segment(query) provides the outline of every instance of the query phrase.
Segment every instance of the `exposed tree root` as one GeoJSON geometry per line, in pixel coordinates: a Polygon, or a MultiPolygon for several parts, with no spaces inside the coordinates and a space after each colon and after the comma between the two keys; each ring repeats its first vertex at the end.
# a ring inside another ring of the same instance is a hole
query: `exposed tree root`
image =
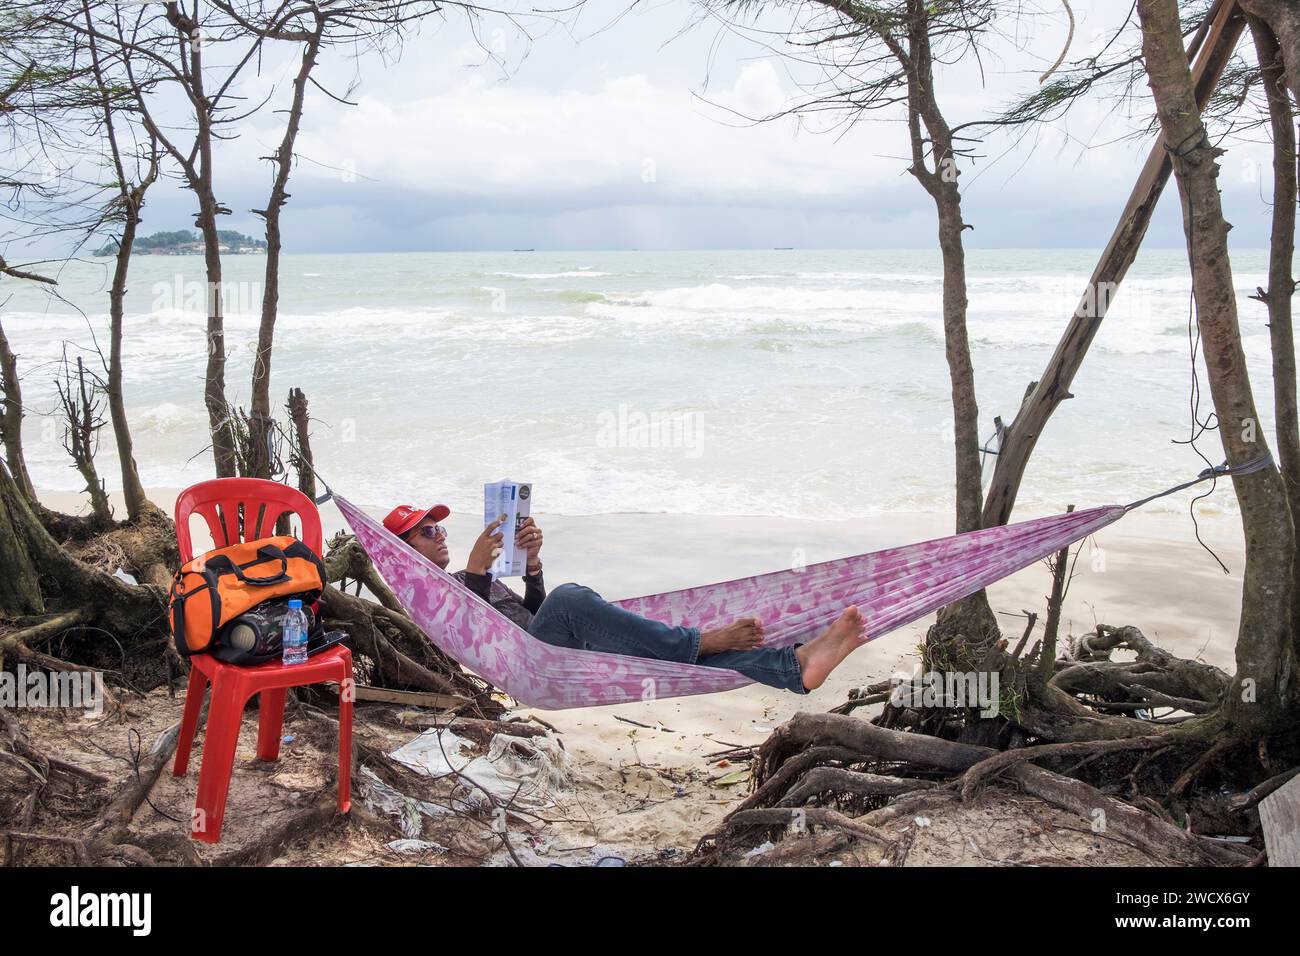
{"type": "Polygon", "coordinates": [[[1201,837],[1144,808],[1120,800],[1081,780],[1029,763],[1033,761],[1080,757],[1087,760],[1168,749],[1173,742],[1163,734],[1130,739],[1054,744],[1002,752],[945,739],[881,727],[848,715],[800,713],[777,730],[761,748],[753,767],[754,793],[725,819],[723,826],[702,841],[696,855],[707,861],[729,853],[763,833],[773,834],[774,825],[805,820],[817,805],[829,801],[854,803],[865,797],[894,802],[855,819],[854,824],[871,828],[873,836],[895,837],[878,830],[881,825],[953,796],[969,799],[976,788],[998,776],[1019,789],[1079,817],[1082,825],[1162,860],[1185,865],[1244,865],[1254,858],[1255,851],[1201,837]],[[893,767],[887,775],[849,767],[893,767]],[[950,778],[942,785],[926,776],[937,771],[950,778]],[[781,810],[781,814],[760,814],[764,808],[781,810]]]}
{"type": "MultiPolygon", "coordinates": [[[[117,785],[97,819],[88,825],[85,838],[93,856],[97,858],[107,858],[113,856],[128,837],[130,824],[135,814],[148,797],[160,774],[174,756],[179,741],[180,723],[170,727],[154,741],[148,752],[140,755],[139,762],[133,773],[117,785]]],[[[201,716],[201,722],[206,720],[206,705],[201,716]]]]}
{"type": "Polygon", "coordinates": [[[0,662],[5,655],[21,646],[32,649],[48,641],[64,634],[70,629],[90,620],[90,612],[85,608],[73,608],[73,609],[46,617],[35,623],[21,625],[0,637],[0,662]]]}
{"type": "Polygon", "coordinates": [[[829,767],[815,767],[802,775],[796,785],[781,797],[780,805],[794,807],[801,806],[811,798],[828,793],[858,797],[890,797],[937,786],[933,781],[902,778],[829,767]]]}
{"type": "Polygon", "coordinates": [[[895,841],[881,830],[848,817],[833,810],[817,808],[802,809],[796,808],[767,808],[741,811],[728,816],[725,826],[758,826],[813,825],[835,827],[856,836],[892,847],[895,841]]]}
{"type": "Polygon", "coordinates": [[[13,855],[13,845],[20,843],[45,843],[69,847],[74,862],[81,866],[92,866],[93,862],[84,841],[77,838],[54,834],[32,833],[15,830],[2,830],[0,834],[0,839],[6,840],[11,848],[6,855],[8,859],[18,862],[13,855]]]}
{"type": "Polygon", "coordinates": [[[266,863],[292,841],[303,836],[320,831],[339,817],[335,787],[337,778],[331,775],[327,784],[316,798],[287,817],[259,840],[234,849],[217,857],[211,864],[217,866],[254,866],[266,863]]]}
{"type": "Polygon", "coordinates": [[[963,800],[969,800],[977,787],[1009,768],[1030,761],[1068,755],[1093,755],[1124,750],[1146,750],[1166,747],[1170,744],[1164,737],[1142,737],[1129,739],[1093,742],[1049,744],[1000,753],[983,760],[964,772],[957,781],[963,800]]]}
{"type": "Polygon", "coordinates": [[[1101,696],[1120,690],[1127,691],[1136,699],[1158,706],[1175,706],[1185,710],[1189,708],[1175,704],[1163,705],[1158,698],[1162,695],[1177,697],[1182,702],[1194,702],[1199,712],[1210,709],[1218,702],[1231,683],[1231,677],[1220,669],[1201,662],[1179,658],[1152,644],[1135,626],[1113,627],[1099,624],[1095,631],[1082,637],[1072,655],[1060,664],[1050,683],[1059,689],[1072,693],[1092,693],[1101,696]],[[1111,655],[1121,648],[1136,653],[1136,661],[1125,663],[1111,662],[1111,655]]]}

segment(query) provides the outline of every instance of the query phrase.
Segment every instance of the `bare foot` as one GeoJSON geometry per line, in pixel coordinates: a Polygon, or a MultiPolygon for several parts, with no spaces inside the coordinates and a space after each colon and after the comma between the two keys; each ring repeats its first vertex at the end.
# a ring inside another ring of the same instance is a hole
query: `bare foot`
{"type": "Polygon", "coordinates": [[[867,642],[867,637],[863,632],[864,620],[857,606],[849,606],[827,630],[808,643],[797,648],[795,654],[801,668],[802,680],[805,688],[810,691],[820,687],[835,668],[854,650],[867,642]]]}
{"type": "Polygon", "coordinates": [[[761,645],[763,634],[762,623],[756,618],[743,618],[723,627],[703,631],[701,635],[698,656],[703,656],[729,651],[740,651],[753,649],[761,645]]]}

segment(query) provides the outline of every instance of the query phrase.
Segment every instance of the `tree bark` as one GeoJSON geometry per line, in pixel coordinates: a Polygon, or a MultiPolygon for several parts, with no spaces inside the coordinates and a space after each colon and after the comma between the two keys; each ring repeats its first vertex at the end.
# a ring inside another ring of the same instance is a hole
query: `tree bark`
{"type": "Polygon", "coordinates": [[[1249,14],[1267,24],[1274,35],[1285,67],[1285,81],[1292,95],[1300,102],[1300,6],[1292,0],[1240,0],[1240,6],[1249,14]]]}
{"type": "Polygon", "coordinates": [[[310,443],[310,417],[307,397],[301,389],[294,388],[290,390],[286,407],[290,414],[295,438],[296,449],[293,453],[293,462],[298,475],[298,487],[305,495],[313,500],[317,497],[316,480],[314,470],[314,459],[310,443]]]}
{"type": "Polygon", "coordinates": [[[0,462],[0,564],[5,570],[0,576],[0,613],[10,616],[42,613],[46,608],[39,584],[39,573],[26,548],[20,532],[19,500],[24,496],[9,469],[0,462]]]}
{"type": "MultiPolygon", "coordinates": [[[[204,241],[205,276],[207,285],[207,331],[208,353],[205,375],[204,400],[208,413],[216,477],[233,477],[237,474],[235,441],[225,389],[226,350],[224,340],[224,325],[222,283],[222,269],[216,221],[217,209],[211,190],[211,170],[206,161],[197,189],[200,193],[200,212],[196,220],[204,241]]],[[[211,153],[210,141],[203,150],[205,157],[211,153]]]]}
{"type": "Polygon", "coordinates": [[[119,641],[150,640],[167,635],[163,594],[154,587],[128,584],[115,576],[92,567],[72,556],[50,536],[30,506],[21,496],[7,468],[0,465],[0,556],[5,558],[6,575],[0,576],[0,609],[19,613],[34,613],[54,606],[84,608],[101,629],[116,635],[119,641]],[[4,606],[4,595],[26,594],[29,604],[33,604],[28,584],[34,580],[39,589],[40,603],[26,612],[4,606]],[[9,555],[19,554],[18,563],[10,563],[9,555]],[[12,578],[8,573],[10,566],[18,570],[12,578]]]}
{"type": "Polygon", "coordinates": [[[110,290],[110,352],[106,388],[106,393],[121,471],[122,491],[129,519],[135,521],[151,506],[140,479],[133,451],[133,441],[125,406],[123,388],[122,347],[126,282],[131,252],[139,219],[137,206],[128,211],[119,246],[113,280],[110,290]]]}
{"type": "MultiPolygon", "coordinates": [[[[1293,525],[1300,522],[1300,416],[1297,409],[1297,372],[1293,326],[1293,299],[1296,289],[1293,267],[1295,244],[1297,189],[1297,142],[1292,101],[1287,89],[1281,49],[1270,26],[1252,15],[1249,22],[1255,42],[1268,104],[1273,145],[1273,171],[1274,183],[1268,288],[1259,290],[1257,296],[1268,308],[1273,377],[1275,424],[1279,463],[1286,488],[1293,525]]],[[[1300,643],[1300,555],[1293,556],[1292,625],[1296,641],[1300,643]]]]}
{"type": "MultiPolygon", "coordinates": [[[[1227,247],[1228,223],[1224,220],[1217,183],[1219,150],[1212,146],[1201,120],[1187,58],[1180,39],[1177,0],[1138,0],[1146,68],[1183,205],[1184,222],[1206,373],[1220,426],[1218,430],[1228,464],[1239,465],[1269,452],[1256,410],[1240,334],[1232,272],[1227,247]]],[[[1260,732],[1282,721],[1295,696],[1290,607],[1294,530],[1279,470],[1271,466],[1256,473],[1233,478],[1247,544],[1241,618],[1236,649],[1237,672],[1224,704],[1225,716],[1238,733],[1260,732]]]]}
{"type": "Polygon", "coordinates": [[[36,504],[37,498],[27,470],[23,449],[21,429],[23,414],[21,387],[17,371],[17,358],[11,349],[1,322],[0,325],[0,392],[3,396],[3,411],[0,415],[0,436],[3,440],[6,461],[19,491],[29,503],[36,504]]]}
{"type": "Polygon", "coordinates": [[[982,495],[978,408],[967,326],[968,305],[960,195],[955,180],[952,184],[942,183],[935,198],[939,221],[939,239],[943,262],[943,302],[946,358],[950,376],[950,388],[954,419],[956,533],[975,531],[982,527],[982,495]]]}

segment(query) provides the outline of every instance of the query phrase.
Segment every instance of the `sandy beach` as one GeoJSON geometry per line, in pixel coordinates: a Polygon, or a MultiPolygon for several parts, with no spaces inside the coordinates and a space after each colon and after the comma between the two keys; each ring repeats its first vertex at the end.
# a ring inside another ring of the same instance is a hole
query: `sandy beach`
{"type": "MultiPolygon", "coordinates": [[[[843,702],[850,689],[914,669],[928,619],[884,636],[856,652],[818,692],[804,697],[756,685],[722,694],[565,711],[515,710],[520,716],[535,713],[559,730],[574,771],[575,789],[560,800],[560,819],[534,849],[539,860],[575,861],[606,852],[642,858],[659,850],[687,850],[748,791],[744,780],[716,784],[736,770],[708,756],[734,747],[756,745],[799,710],[825,711],[843,702]]],[[[788,519],[629,514],[573,517],[540,513],[537,517],[547,536],[543,555],[549,585],[579,580],[612,600],[787,567],[796,556],[809,563],[950,534],[948,516],[916,514],[843,522],[788,519]]],[[[1239,524],[1234,516],[1208,515],[1200,519],[1201,535],[1233,573],[1225,574],[1195,540],[1188,516],[1134,513],[1089,540],[1079,560],[1063,608],[1063,636],[1081,636],[1098,623],[1136,625],[1152,640],[1180,656],[1202,659],[1230,671],[1238,615],[1242,550],[1239,524]]],[[[1005,633],[1017,638],[1024,628],[1023,609],[1043,613],[1051,580],[1041,564],[1001,581],[989,591],[1005,633]]],[[[455,568],[479,528],[475,515],[454,514],[447,521],[455,568]]],[[[345,529],[337,508],[321,506],[327,538],[345,529]]],[[[77,496],[51,495],[46,504],[65,510],[79,511],[77,496]]],[[[153,491],[154,501],[170,511],[176,491],[153,491]]],[[[392,505],[366,503],[364,509],[381,517],[392,505]]]]}

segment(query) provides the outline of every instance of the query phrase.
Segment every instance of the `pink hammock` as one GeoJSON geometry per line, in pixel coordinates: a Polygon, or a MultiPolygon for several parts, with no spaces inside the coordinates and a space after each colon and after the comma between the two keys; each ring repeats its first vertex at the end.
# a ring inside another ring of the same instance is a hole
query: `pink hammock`
{"type": "MultiPolygon", "coordinates": [[[[807,641],[825,629],[848,604],[860,606],[870,640],[917,620],[1042,559],[1118,520],[1137,503],[1068,513],[752,577],[616,602],[622,607],[657,621],[705,628],[756,615],[765,624],[765,645],[779,647],[807,641]]],[[[604,705],[726,691],[752,682],[733,670],[547,645],[528,634],[346,500],[336,495],[335,501],[378,570],[417,625],[444,652],[525,705],[546,709],[604,705]]]]}

